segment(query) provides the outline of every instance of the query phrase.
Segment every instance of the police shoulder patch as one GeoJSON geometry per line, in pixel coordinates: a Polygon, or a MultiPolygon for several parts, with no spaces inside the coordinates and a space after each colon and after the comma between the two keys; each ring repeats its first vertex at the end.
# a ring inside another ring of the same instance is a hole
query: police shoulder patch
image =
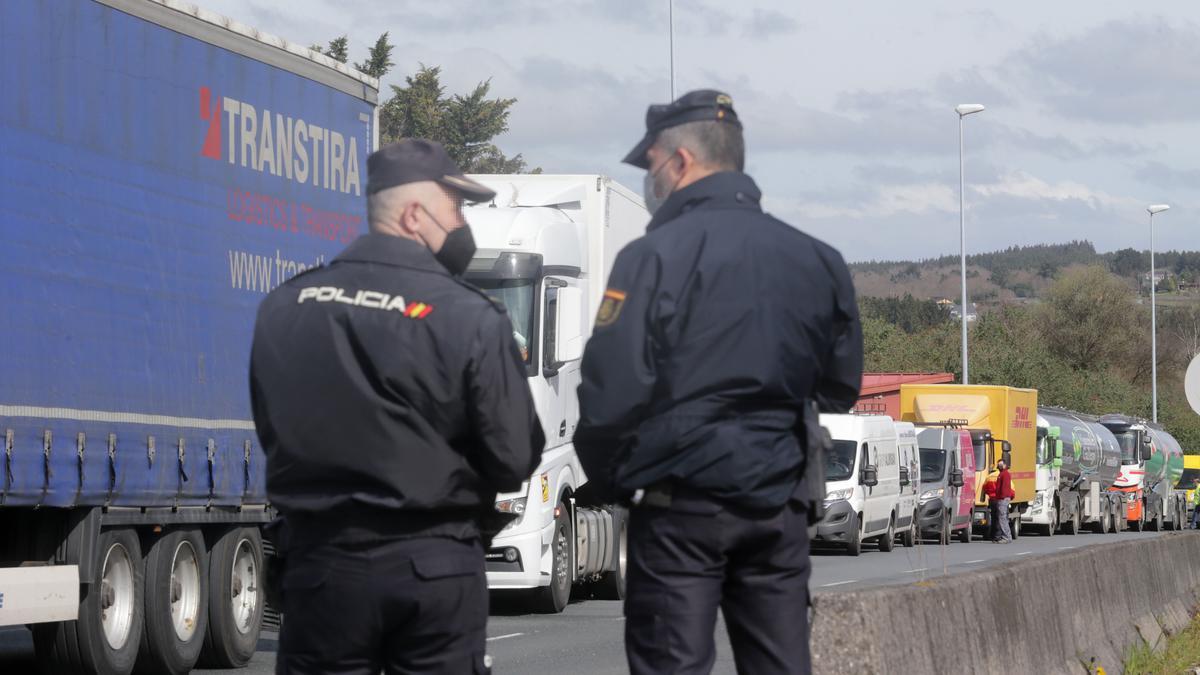
{"type": "Polygon", "coordinates": [[[597,313],[596,322],[596,327],[604,327],[615,323],[619,316],[622,308],[627,296],[625,292],[614,289],[607,289],[604,294],[602,302],[597,313]]]}

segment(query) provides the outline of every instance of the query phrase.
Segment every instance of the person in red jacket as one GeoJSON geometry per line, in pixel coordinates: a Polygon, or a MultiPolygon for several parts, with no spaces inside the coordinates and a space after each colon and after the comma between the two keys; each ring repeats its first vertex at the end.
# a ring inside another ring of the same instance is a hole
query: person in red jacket
{"type": "Polygon", "coordinates": [[[995,496],[990,498],[992,506],[992,517],[995,524],[994,532],[995,532],[994,542],[1004,544],[1011,543],[1012,539],[1008,515],[1010,502],[1015,495],[1012,486],[1011,475],[1005,462],[1001,460],[997,464],[998,475],[995,482],[995,496]]]}

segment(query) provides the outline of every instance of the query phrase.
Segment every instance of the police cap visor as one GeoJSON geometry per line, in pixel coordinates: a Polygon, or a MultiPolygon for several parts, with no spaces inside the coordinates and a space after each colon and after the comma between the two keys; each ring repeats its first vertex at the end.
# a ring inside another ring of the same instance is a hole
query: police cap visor
{"type": "Polygon", "coordinates": [[[662,130],[690,122],[711,120],[729,123],[741,128],[741,124],[733,107],[732,98],[727,94],[713,90],[697,90],[685,94],[669,104],[657,104],[649,106],[646,115],[646,133],[639,143],[628,153],[622,162],[644,169],[649,169],[649,164],[646,154],[662,130]]]}
{"type": "Polygon", "coordinates": [[[489,201],[495,197],[495,192],[483,185],[466,177],[447,153],[440,143],[422,139],[406,139],[386,146],[370,155],[367,162],[368,172],[367,195],[373,194],[382,190],[414,182],[433,181],[462,195],[468,202],[480,202],[489,201]]]}

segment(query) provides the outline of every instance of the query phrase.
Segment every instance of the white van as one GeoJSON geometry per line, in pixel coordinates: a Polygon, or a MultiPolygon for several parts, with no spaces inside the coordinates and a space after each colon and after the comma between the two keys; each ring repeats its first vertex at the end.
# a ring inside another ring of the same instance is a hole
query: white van
{"type": "MultiPolygon", "coordinates": [[[[817,526],[813,541],[844,544],[849,555],[859,556],[863,540],[876,539],[881,551],[888,552],[894,548],[899,516],[900,468],[896,426],[890,417],[878,415],[822,414],[819,422],[828,429],[833,439],[833,446],[826,458],[826,516],[817,526]]],[[[911,508],[906,517],[911,518],[911,508]]]]}
{"type": "Polygon", "coordinates": [[[919,528],[918,519],[920,487],[920,453],[916,429],[912,423],[904,422],[895,422],[899,468],[899,481],[900,491],[898,499],[896,526],[902,544],[906,547],[914,547],[919,537],[919,528]]]}

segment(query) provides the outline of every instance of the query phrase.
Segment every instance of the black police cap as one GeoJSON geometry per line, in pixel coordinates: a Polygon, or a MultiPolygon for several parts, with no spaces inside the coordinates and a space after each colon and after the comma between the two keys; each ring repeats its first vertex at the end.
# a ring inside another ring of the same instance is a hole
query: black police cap
{"type": "Polygon", "coordinates": [[[388,145],[371,154],[367,161],[368,174],[367,195],[373,194],[382,190],[414,182],[433,181],[458,192],[468,201],[479,202],[492,200],[496,193],[483,185],[466,177],[438,142],[421,139],[406,139],[388,145]]]}
{"type": "Polygon", "coordinates": [[[648,169],[649,165],[646,154],[655,141],[659,132],[665,129],[689,122],[709,120],[730,123],[740,129],[742,126],[733,107],[732,97],[722,92],[707,89],[688,92],[669,104],[658,104],[649,106],[646,115],[646,132],[643,138],[622,161],[642,169],[648,169]]]}

